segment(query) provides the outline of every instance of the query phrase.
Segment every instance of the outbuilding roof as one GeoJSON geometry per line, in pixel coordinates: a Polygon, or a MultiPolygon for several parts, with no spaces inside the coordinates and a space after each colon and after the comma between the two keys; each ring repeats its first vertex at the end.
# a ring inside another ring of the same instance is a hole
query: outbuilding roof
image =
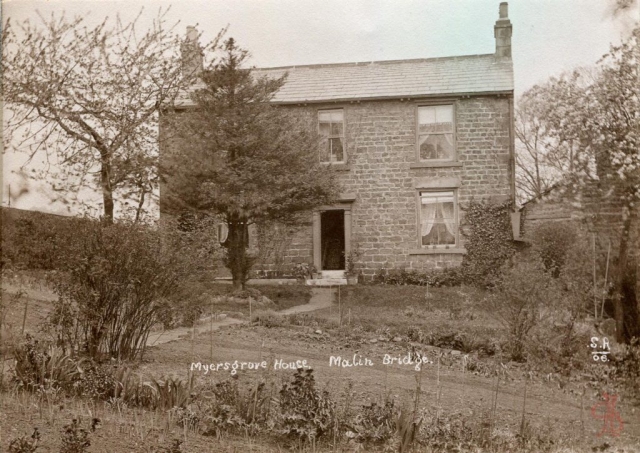
{"type": "MultiPolygon", "coordinates": [[[[287,80],[273,100],[277,103],[304,103],[360,100],[431,97],[449,95],[496,93],[508,93],[513,91],[513,66],[511,58],[497,57],[493,54],[437,58],[312,65],[269,68],[256,68],[252,71],[255,76],[280,77],[287,73],[287,80]]],[[[176,102],[180,107],[192,104],[186,93],[176,102]]]]}

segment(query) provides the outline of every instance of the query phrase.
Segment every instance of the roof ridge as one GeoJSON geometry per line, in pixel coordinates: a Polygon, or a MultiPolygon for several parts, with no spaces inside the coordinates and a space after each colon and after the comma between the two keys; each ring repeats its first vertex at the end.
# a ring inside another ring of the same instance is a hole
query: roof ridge
{"type": "Polygon", "coordinates": [[[325,63],[301,65],[280,66],[272,67],[252,67],[251,70],[279,70],[286,69],[309,68],[338,67],[359,66],[391,64],[396,63],[405,63],[428,62],[447,60],[465,59],[475,57],[495,57],[495,54],[472,54],[470,55],[449,56],[443,57],[420,58],[414,59],[386,60],[379,60],[359,62],[329,63],[325,63]]]}

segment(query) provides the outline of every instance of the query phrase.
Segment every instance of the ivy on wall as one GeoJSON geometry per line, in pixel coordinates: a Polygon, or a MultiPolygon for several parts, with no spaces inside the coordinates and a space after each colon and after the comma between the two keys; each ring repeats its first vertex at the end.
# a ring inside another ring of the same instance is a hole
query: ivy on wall
{"type": "Polygon", "coordinates": [[[466,207],[462,207],[465,213],[461,231],[467,241],[465,245],[467,252],[463,260],[461,270],[467,283],[486,286],[491,284],[499,274],[501,266],[514,255],[517,249],[512,237],[512,230],[510,214],[513,204],[509,201],[497,204],[485,201],[471,201],[466,207]]]}

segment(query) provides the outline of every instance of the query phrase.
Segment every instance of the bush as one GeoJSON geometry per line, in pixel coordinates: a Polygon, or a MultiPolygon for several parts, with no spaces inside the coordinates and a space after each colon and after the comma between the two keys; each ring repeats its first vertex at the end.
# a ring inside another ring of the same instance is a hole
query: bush
{"type": "Polygon", "coordinates": [[[74,242],[68,245],[64,253],[65,271],[54,289],[60,297],[55,307],[51,320],[59,341],[71,350],[84,348],[92,358],[104,354],[121,359],[132,359],[140,355],[144,349],[150,329],[157,321],[164,307],[163,300],[174,294],[183,276],[188,268],[174,251],[162,245],[160,234],[140,226],[125,224],[107,225],[92,221],[83,221],[78,224],[74,242]],[[73,337],[68,336],[69,326],[76,325],[73,337]]]}
{"type": "Polygon", "coordinates": [[[314,441],[329,431],[334,416],[335,406],[326,391],[319,392],[316,388],[312,369],[305,370],[297,369],[292,381],[284,384],[280,392],[281,432],[285,435],[308,441],[314,441]]]}
{"type": "MultiPolygon", "coordinates": [[[[91,444],[89,438],[89,432],[85,429],[81,427],[79,422],[77,419],[73,419],[70,425],[65,425],[62,437],[60,453],[85,453],[91,444]]],[[[93,418],[92,426],[92,430],[94,430],[98,420],[93,418]]]]}
{"type": "Polygon", "coordinates": [[[622,345],[623,351],[619,357],[614,357],[615,370],[613,376],[616,381],[620,385],[636,398],[640,399],[640,338],[635,337],[629,345],[622,345]]]}
{"type": "Polygon", "coordinates": [[[65,246],[72,238],[78,219],[43,213],[2,208],[2,233],[1,262],[3,267],[13,267],[19,269],[37,269],[50,270],[58,268],[60,264],[60,255],[65,246]]]}
{"type": "Polygon", "coordinates": [[[205,387],[200,393],[205,394],[210,393],[212,397],[205,405],[198,417],[203,435],[218,435],[222,432],[227,431],[236,432],[241,430],[245,433],[248,428],[253,432],[260,430],[269,420],[271,399],[267,391],[265,382],[259,382],[247,390],[241,390],[238,377],[234,378],[217,383],[210,390],[205,387]]]}
{"type": "Polygon", "coordinates": [[[38,428],[34,428],[34,432],[32,434],[28,439],[26,435],[14,439],[9,443],[8,452],[11,453],[32,453],[36,451],[38,447],[38,443],[40,439],[40,434],[38,428]]]}
{"type": "Polygon", "coordinates": [[[374,282],[390,285],[410,285],[440,287],[457,286],[463,283],[463,275],[460,269],[454,267],[440,270],[436,270],[425,272],[421,272],[413,270],[408,271],[404,269],[399,270],[391,269],[381,269],[374,277],[374,282]]]}
{"type": "Polygon", "coordinates": [[[369,405],[363,406],[361,411],[347,426],[346,436],[351,439],[359,443],[368,444],[381,444],[391,439],[395,432],[395,417],[396,411],[394,401],[388,398],[382,406],[374,402],[369,405]]]}
{"type": "Polygon", "coordinates": [[[106,401],[114,396],[117,384],[116,378],[109,367],[90,363],[83,371],[79,379],[75,384],[78,394],[96,400],[101,400],[106,401]]]}
{"type": "Polygon", "coordinates": [[[577,235],[577,229],[573,224],[565,222],[551,222],[541,224],[532,230],[531,239],[533,251],[540,257],[546,271],[551,273],[554,278],[558,278],[567,260],[567,256],[570,250],[576,241],[577,235]]]}
{"type": "Polygon", "coordinates": [[[525,361],[530,333],[538,324],[541,318],[543,307],[556,304],[561,297],[557,283],[545,270],[541,262],[534,260],[522,260],[502,269],[502,276],[494,293],[490,296],[492,308],[507,329],[509,353],[513,361],[525,361]]]}

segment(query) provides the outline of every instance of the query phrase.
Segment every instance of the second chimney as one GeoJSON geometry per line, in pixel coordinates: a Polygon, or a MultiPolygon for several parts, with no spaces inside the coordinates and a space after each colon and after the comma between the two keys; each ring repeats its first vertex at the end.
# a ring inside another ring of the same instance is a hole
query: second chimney
{"type": "Polygon", "coordinates": [[[511,58],[512,55],[511,50],[511,46],[512,26],[508,16],[508,2],[501,2],[499,9],[499,17],[494,27],[494,34],[496,41],[496,51],[495,53],[496,57],[504,57],[511,58]]]}
{"type": "Polygon", "coordinates": [[[181,47],[183,73],[188,76],[199,76],[203,70],[203,53],[198,41],[198,32],[194,26],[187,26],[186,38],[181,47]]]}

